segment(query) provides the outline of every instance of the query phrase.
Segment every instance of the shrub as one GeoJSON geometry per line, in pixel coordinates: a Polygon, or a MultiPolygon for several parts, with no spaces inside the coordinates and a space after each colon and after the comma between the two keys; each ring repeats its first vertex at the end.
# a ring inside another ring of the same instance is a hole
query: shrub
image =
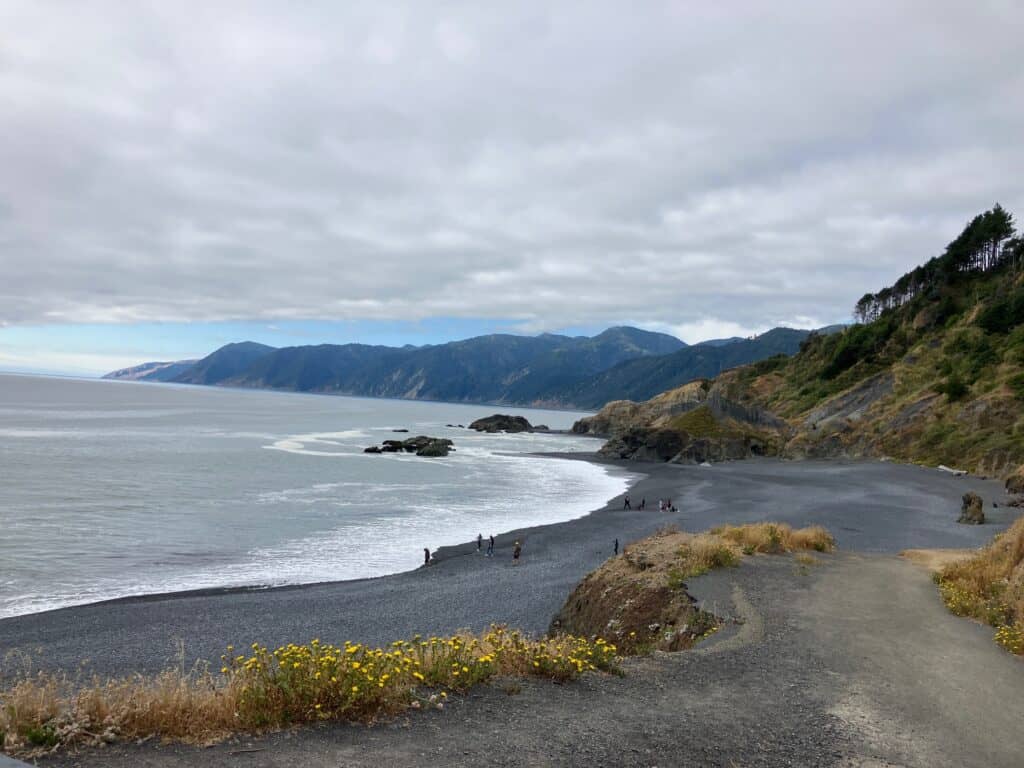
{"type": "Polygon", "coordinates": [[[940,394],[945,394],[950,402],[955,402],[964,398],[969,391],[969,387],[958,374],[954,373],[947,378],[945,382],[939,384],[936,389],[940,394]]]}
{"type": "Polygon", "coordinates": [[[1024,290],[1018,289],[1005,297],[991,303],[977,316],[977,324],[982,328],[991,333],[1006,333],[1016,326],[1024,323],[1024,290]]]}
{"type": "Polygon", "coordinates": [[[151,678],[141,676],[109,681],[96,680],[84,688],[65,678],[46,674],[22,680],[0,695],[0,725],[9,746],[17,750],[141,738],[153,735],[203,742],[241,730],[256,730],[328,719],[362,721],[410,708],[442,704],[448,690],[463,691],[496,675],[537,676],[560,681],[570,680],[590,670],[617,671],[617,648],[608,642],[565,635],[534,639],[497,625],[481,637],[458,635],[396,642],[383,649],[348,643],[338,647],[315,640],[305,645],[288,644],[273,651],[254,643],[249,653],[236,655],[230,645],[219,676],[202,671],[187,674],[173,670],[151,678]]]}
{"type": "Polygon", "coordinates": [[[867,325],[854,325],[841,334],[836,334],[839,338],[834,351],[821,373],[822,378],[828,380],[836,378],[839,374],[861,361],[874,357],[883,347],[897,327],[896,321],[890,314],[867,325]]]}
{"type": "Polygon", "coordinates": [[[1024,400],[1024,373],[1020,373],[1010,377],[1007,383],[1010,389],[1017,398],[1024,400]]]}
{"type": "Polygon", "coordinates": [[[988,337],[975,330],[973,332],[963,331],[952,336],[943,347],[946,363],[945,373],[949,374],[958,368],[966,375],[970,382],[974,382],[986,367],[997,364],[1000,360],[1000,356],[988,337]]]}
{"type": "Polygon", "coordinates": [[[1015,654],[1024,654],[1024,517],[1017,520],[1010,528],[972,558],[947,566],[936,577],[942,597],[950,611],[959,616],[975,618],[996,628],[995,641],[1015,654]]]}

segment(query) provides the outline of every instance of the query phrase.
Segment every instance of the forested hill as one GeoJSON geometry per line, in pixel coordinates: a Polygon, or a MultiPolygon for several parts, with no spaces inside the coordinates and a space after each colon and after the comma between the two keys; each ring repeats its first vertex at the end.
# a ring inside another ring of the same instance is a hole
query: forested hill
{"type": "Polygon", "coordinates": [[[618,407],[579,428],[607,433],[669,427],[672,423],[707,433],[726,434],[749,441],[756,432],[756,449],[788,456],[871,456],[954,466],[988,475],[1013,476],[1024,461],[1024,240],[1016,233],[1012,216],[998,205],[971,220],[944,252],[876,293],[861,298],[854,311],[861,322],[835,334],[812,334],[792,358],[771,358],[727,372],[699,388],[676,389],[631,410],[618,407]],[[680,413],[705,406],[703,419],[681,419],[680,413]],[[745,422],[735,414],[757,416],[745,422]]]}
{"type": "Polygon", "coordinates": [[[560,407],[597,408],[611,399],[633,396],[652,387],[664,389],[677,383],[777,354],[793,354],[809,331],[778,328],[754,339],[728,340],[690,347],[675,337],[628,327],[613,327],[591,338],[546,334],[534,337],[499,334],[422,347],[394,347],[353,344],[275,348],[249,342],[228,345],[181,369],[169,380],[162,368],[151,377],[132,368],[107,375],[119,379],[130,369],[133,379],[367,396],[560,407]]]}

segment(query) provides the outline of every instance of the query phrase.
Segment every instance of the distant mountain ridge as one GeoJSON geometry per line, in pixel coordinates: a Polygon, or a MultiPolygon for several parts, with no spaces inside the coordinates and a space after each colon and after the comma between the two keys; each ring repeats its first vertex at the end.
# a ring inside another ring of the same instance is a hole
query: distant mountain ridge
{"type": "Polygon", "coordinates": [[[610,399],[646,396],[697,377],[714,375],[728,367],[753,362],[777,354],[794,354],[811,331],[779,328],[754,338],[690,346],[673,336],[620,325],[592,337],[547,334],[531,337],[497,333],[438,345],[393,347],[361,344],[327,344],[278,348],[252,342],[231,343],[200,360],[146,365],[166,366],[149,371],[143,366],[113,372],[104,378],[110,378],[379,397],[534,406],[598,408],[610,399]],[[170,376],[168,366],[178,366],[170,376]]]}
{"type": "Polygon", "coordinates": [[[192,368],[199,360],[192,360],[148,362],[135,366],[114,371],[103,376],[104,379],[134,380],[147,381],[168,382],[192,368]]]}

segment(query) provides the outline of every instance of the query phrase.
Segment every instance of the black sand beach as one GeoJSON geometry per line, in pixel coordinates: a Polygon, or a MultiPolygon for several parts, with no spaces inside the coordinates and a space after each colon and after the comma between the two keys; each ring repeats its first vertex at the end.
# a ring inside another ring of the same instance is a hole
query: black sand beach
{"type": "Polygon", "coordinates": [[[475,554],[475,542],[439,551],[437,566],[379,579],[260,591],[152,596],[0,621],[0,648],[26,651],[49,666],[73,670],[82,658],[92,672],[156,671],[173,662],[176,642],[184,641],[186,658],[217,658],[227,643],[306,641],[312,637],[380,643],[414,634],[481,628],[496,620],[541,633],[579,579],[609,555],[614,537],[626,543],[669,523],[696,531],[719,523],[772,519],[799,525],[820,523],[836,533],[841,550],[808,568],[788,556],[760,556],[689,581],[689,591],[727,622],[726,627],[692,651],[627,659],[622,677],[592,673],[566,686],[535,679],[479,686],[439,711],[412,713],[370,726],[327,723],[258,736],[240,736],[210,747],[151,741],[46,756],[38,764],[52,766],[139,768],[335,766],[539,766],[885,766],[1018,768],[1024,749],[1024,664],[992,642],[991,629],[950,615],[926,571],[895,555],[900,549],[981,545],[1016,516],[1017,510],[990,504],[1004,497],[999,483],[881,462],[785,462],[764,460],[703,467],[627,464],[626,469],[645,473],[629,492],[634,503],[646,496],[648,511],[623,511],[621,497],[580,520],[501,535],[495,559],[475,554]],[[968,489],[982,494],[991,523],[978,527],[955,524],[961,495],[968,489]],[[512,567],[509,548],[518,537],[524,544],[523,564],[512,567]],[[680,513],[658,514],[658,497],[672,497],[680,513]]]}
{"type": "MultiPolygon", "coordinates": [[[[335,642],[350,640],[378,644],[420,633],[426,635],[466,628],[479,631],[495,621],[541,634],[579,579],[611,555],[615,537],[625,544],[670,524],[686,530],[702,530],[718,524],[771,519],[797,525],[822,524],[835,534],[842,552],[895,553],[905,548],[981,546],[1012,519],[1016,510],[989,505],[1004,496],[999,483],[910,466],[879,462],[758,460],[705,467],[615,462],[615,467],[643,474],[628,492],[635,505],[646,496],[647,511],[623,511],[621,498],[575,521],[499,534],[494,558],[477,555],[475,542],[438,550],[435,566],[375,579],[272,589],[169,594],[120,600],[0,620],[0,650],[21,652],[16,666],[22,670],[28,657],[34,667],[105,674],[155,672],[183,661],[188,667],[197,660],[217,660],[228,644],[244,647],[255,641],[271,646],[318,637],[335,642]],[[961,495],[971,489],[984,497],[990,524],[978,527],[955,524],[961,495]],[[513,567],[510,552],[515,539],[523,542],[522,564],[513,567]],[[672,498],[679,513],[658,513],[658,498],[672,498]]],[[[394,545],[420,549],[430,542],[396,541],[394,545]]],[[[567,454],[573,459],[603,461],[594,455],[567,454]]]]}

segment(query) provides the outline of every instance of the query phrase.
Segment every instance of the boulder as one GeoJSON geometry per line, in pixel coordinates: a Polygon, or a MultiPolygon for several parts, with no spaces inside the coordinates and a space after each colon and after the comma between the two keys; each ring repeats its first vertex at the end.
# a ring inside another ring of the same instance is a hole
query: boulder
{"type": "Polygon", "coordinates": [[[414,453],[418,456],[434,457],[447,456],[454,449],[452,440],[445,438],[438,438],[422,435],[404,440],[385,440],[381,446],[372,446],[364,449],[364,453],[399,453],[403,452],[414,453]]]}
{"type": "Polygon", "coordinates": [[[451,450],[455,450],[451,446],[451,440],[435,439],[417,449],[415,455],[425,457],[440,457],[447,456],[451,450]]]}
{"type": "Polygon", "coordinates": [[[533,432],[548,432],[551,430],[547,425],[542,424],[533,426],[533,432]]]}
{"type": "Polygon", "coordinates": [[[442,443],[450,447],[454,443],[449,439],[421,435],[407,439],[401,443],[404,449],[409,452],[417,452],[421,449],[433,443],[442,443]]]}
{"type": "Polygon", "coordinates": [[[961,512],[957,522],[965,524],[975,524],[979,525],[985,523],[985,518],[983,510],[983,500],[979,495],[973,492],[968,492],[963,495],[961,512]]]}
{"type": "Polygon", "coordinates": [[[1024,494],[1024,465],[1023,465],[1007,478],[1005,485],[1007,492],[1013,494],[1024,494]]]}
{"type": "Polygon", "coordinates": [[[668,461],[679,454],[685,447],[684,434],[674,430],[664,429],[635,427],[610,440],[599,450],[600,454],[617,458],[652,461],[668,461]]]}
{"type": "Polygon", "coordinates": [[[479,419],[470,424],[469,428],[478,431],[490,433],[505,432],[513,433],[524,432],[532,432],[533,428],[527,419],[521,416],[502,414],[495,415],[479,419]]]}

